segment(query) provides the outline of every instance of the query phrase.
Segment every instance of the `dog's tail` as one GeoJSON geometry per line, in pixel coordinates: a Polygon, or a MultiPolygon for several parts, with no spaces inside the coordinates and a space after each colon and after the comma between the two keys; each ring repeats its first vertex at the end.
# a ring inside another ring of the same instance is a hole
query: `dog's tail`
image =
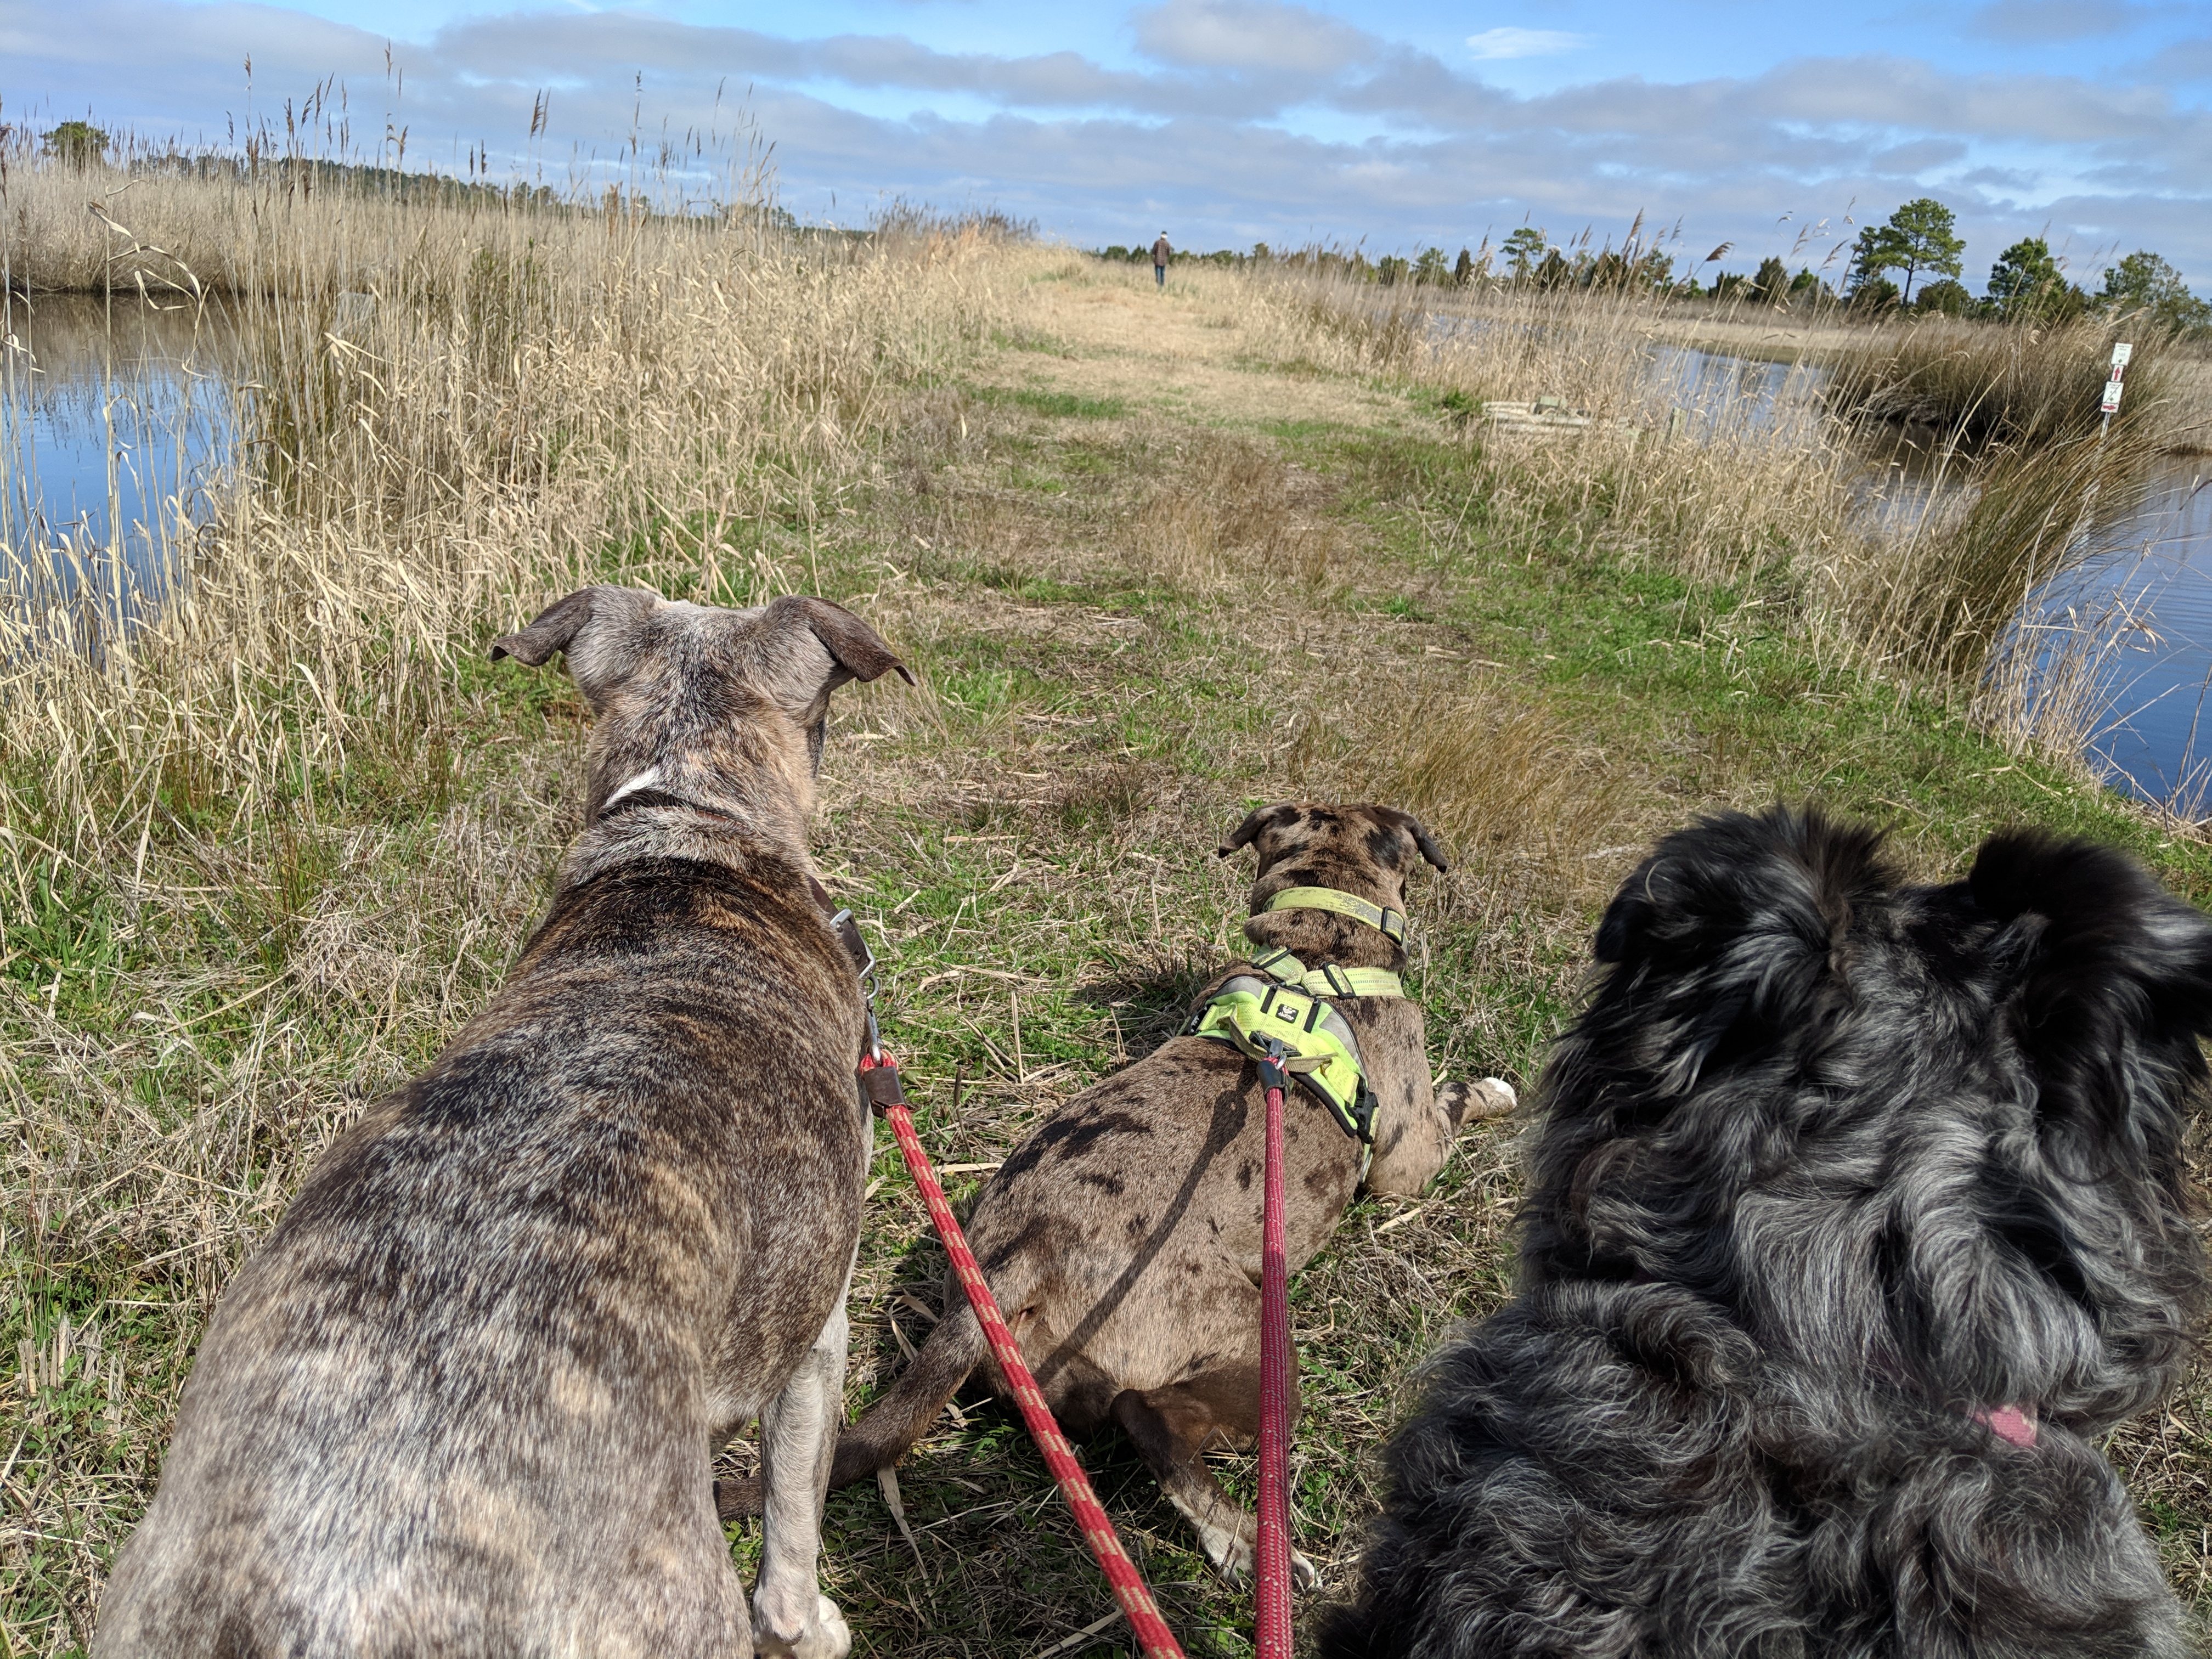
{"type": "MultiPolygon", "coordinates": [[[[894,1384],[860,1419],[840,1433],[830,1480],[831,1489],[848,1485],[894,1463],[927,1431],[961,1386],[988,1356],[988,1345],[971,1307],[961,1297],[951,1312],[939,1322],[894,1384]]],[[[725,1520],[760,1514],[763,1502],[758,1476],[715,1482],[718,1512],[725,1520]]]]}

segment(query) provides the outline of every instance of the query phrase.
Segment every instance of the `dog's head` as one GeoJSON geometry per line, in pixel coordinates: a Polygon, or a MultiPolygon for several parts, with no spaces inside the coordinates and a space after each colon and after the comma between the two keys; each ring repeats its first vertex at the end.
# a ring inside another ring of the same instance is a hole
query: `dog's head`
{"type": "MultiPolygon", "coordinates": [[[[1290,949],[1300,956],[1350,963],[1373,962],[1380,934],[1352,919],[1317,910],[1289,910],[1261,914],[1266,902],[1276,894],[1294,887],[1330,887],[1402,914],[1407,878],[1413,868],[1423,860],[1441,872],[1449,867],[1440,847],[1416,817],[1399,809],[1384,805],[1282,803],[1253,811],[1217,850],[1224,859],[1249,844],[1255,848],[1259,861],[1246,933],[1255,943],[1290,949]]],[[[1389,966],[1403,966],[1403,948],[1391,947],[1389,966]]]]}
{"type": "Polygon", "coordinates": [[[2117,851],[2032,834],[2001,835],[1984,845],[1966,882],[1910,887],[1881,857],[1878,834],[1778,809],[1758,817],[1723,814],[1665,839],[1621,888],[1596,935],[1603,979],[1549,1067],[1522,1261],[1528,1277],[1656,1278],[1728,1303],[1771,1346],[1810,1364],[1870,1367],[1962,1409],[2024,1401],[2083,1424],[2110,1420],[2149,1398],[2180,1358],[2202,1298],[2202,1265],[2189,1218],[2180,1146],[2185,1107],[2207,1076],[2197,1039],[2212,1028],[2212,923],[2117,851]]]}
{"type": "Polygon", "coordinates": [[[572,593],[549,607],[523,630],[495,641],[490,653],[538,667],[559,651],[595,715],[586,813],[595,814],[610,792],[651,773],[653,785],[708,807],[758,808],[763,789],[807,811],[823,748],[830,696],[839,685],[896,671],[911,683],[913,677],[874,629],[842,606],[812,597],[782,597],[763,607],[733,611],[667,600],[647,590],[599,584],[572,593]]]}

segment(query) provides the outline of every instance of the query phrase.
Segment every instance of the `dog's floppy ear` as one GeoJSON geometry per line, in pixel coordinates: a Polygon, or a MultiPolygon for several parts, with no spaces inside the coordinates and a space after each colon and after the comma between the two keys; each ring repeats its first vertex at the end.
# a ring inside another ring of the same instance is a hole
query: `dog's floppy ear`
{"type": "Polygon", "coordinates": [[[1267,829],[1295,817],[1300,810],[1294,804],[1279,803],[1253,810],[1217,849],[1217,855],[1224,859],[1252,842],[1267,829]]]}
{"type": "Polygon", "coordinates": [[[1778,808],[1760,815],[1720,813],[1666,838],[1629,878],[1605,914],[1595,942],[1595,957],[1612,969],[1582,1025],[1585,1034],[1609,1033],[1662,1093],[1687,1093],[1723,1052],[1747,1052],[1819,1024],[1832,945],[1863,899],[1894,886],[1897,877],[1879,856],[1881,832],[1778,808]]]}
{"type": "Polygon", "coordinates": [[[1411,813],[1395,807],[1378,805],[1370,809],[1378,817],[1407,831],[1412,837],[1419,851],[1426,862],[1440,872],[1448,872],[1449,865],[1439,845],[1420,821],[1411,813]]]}
{"type": "Polygon", "coordinates": [[[787,596],[775,600],[769,608],[769,622],[780,624],[794,617],[800,617],[846,675],[862,682],[872,682],[887,672],[896,671],[909,685],[915,683],[914,675],[873,629],[850,611],[832,602],[810,596],[787,596]]]}
{"type": "Polygon", "coordinates": [[[572,592],[551,605],[522,630],[495,640],[489,653],[494,661],[510,655],[530,667],[542,666],[557,652],[565,650],[590,619],[595,588],[589,587],[572,592]]]}
{"type": "Polygon", "coordinates": [[[2197,1037],[2212,1032],[2212,919],[2170,893],[2136,861],[2115,849],[2031,831],[1993,836],[1980,850],[1967,882],[1978,908],[2005,927],[1991,951],[2016,951],[2021,963],[2009,1011],[2014,1036],[2038,1073],[2044,1122],[2068,1122],[2114,1131],[2141,1112],[2130,1141],[2163,1140],[2164,1161],[2178,1158],[2179,1091],[2206,1076],[2197,1037]]]}

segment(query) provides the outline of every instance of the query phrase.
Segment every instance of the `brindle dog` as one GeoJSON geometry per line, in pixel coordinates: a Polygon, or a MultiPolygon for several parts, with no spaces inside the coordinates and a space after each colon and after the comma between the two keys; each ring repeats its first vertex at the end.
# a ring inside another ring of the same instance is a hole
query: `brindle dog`
{"type": "Polygon", "coordinates": [[[341,1655],[362,1659],[508,1659],[514,1656],[842,1656],[850,1637],[815,1579],[819,1525],[846,1363],[845,1294],[857,1245],[871,1132],[854,1080],[865,1017],[854,965],[823,912],[805,841],[830,693],[845,681],[906,671],[872,629],[839,606],[803,597],[732,612],[600,586],[568,596],[492,651],[536,667],[560,650],[593,711],[584,829],[567,858],[548,914],[505,985],[420,1079],[374,1103],[316,1167],[283,1218],[228,1289],[199,1350],[158,1493],[107,1589],[94,1650],[100,1658],[341,1655]],[[708,1493],[713,1449],[758,1415],[769,1487],[763,1559],[750,1617],[708,1493]]]}
{"type": "MultiPolygon", "coordinates": [[[[1224,1043],[1186,1036],[1071,1100],[1025,1140],[981,1191],[967,1230],[979,1261],[1055,1415],[1073,1433],[1114,1420],[1128,1434],[1218,1569],[1235,1575],[1250,1568],[1255,1520],[1222,1491],[1203,1460],[1211,1447],[1249,1445],[1257,1435],[1264,1103],[1255,1066],[1224,1043]]],[[[1253,812],[1218,851],[1256,844],[1260,864],[1246,934],[1258,945],[1290,949],[1305,965],[1404,969],[1404,949],[1364,921],[1314,908],[1260,912],[1272,896],[1292,887],[1328,886],[1402,913],[1407,875],[1421,857],[1442,871],[1445,858],[1418,820],[1392,807],[1285,805],[1253,812]]],[[[1440,1170],[1462,1122],[1510,1109],[1514,1093],[1501,1079],[1431,1088],[1420,1006],[1396,997],[1333,998],[1355,1034],[1378,1105],[1369,1190],[1413,1195],[1440,1170]]],[[[896,1383],[839,1442],[830,1484],[839,1486],[896,1463],[979,1365],[999,1381],[982,1334],[955,1279],[946,1278],[945,1316],[896,1383]]],[[[1361,1182],[1361,1148],[1318,1106],[1294,1089],[1285,1124],[1288,1262],[1294,1272],[1321,1249],[1361,1182]]],[[[722,1483],[724,1512],[749,1513],[759,1502],[752,1482],[722,1483]]],[[[1199,1001],[1242,968],[1225,968],[1199,1001]]],[[[1310,1584],[1318,1576],[1301,1557],[1298,1572],[1310,1584]]]]}

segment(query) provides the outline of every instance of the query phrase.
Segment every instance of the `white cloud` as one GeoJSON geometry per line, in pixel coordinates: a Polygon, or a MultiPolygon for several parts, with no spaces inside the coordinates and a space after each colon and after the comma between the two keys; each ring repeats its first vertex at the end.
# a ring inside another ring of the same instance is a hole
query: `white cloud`
{"type": "Polygon", "coordinates": [[[2046,44],[2124,33],[2157,15],[2155,7],[2116,0],[1992,0],[1971,15],[1966,27],[1972,34],[2010,44],[2046,44]]]}
{"type": "Polygon", "coordinates": [[[1370,248],[1472,243],[1522,221],[1616,236],[1638,212],[1683,227],[1684,244],[1737,243],[1736,264],[1787,250],[1796,224],[1773,228],[1783,206],[1833,228],[1793,260],[1815,265],[1852,234],[1842,215],[1878,221],[1900,199],[1932,191],[1956,210],[1977,269],[2021,234],[2073,235],[2077,248],[2148,246],[2180,264],[2200,289],[2212,283],[2212,109],[2142,66],[2126,75],[1975,74],[1907,55],[1794,59],[1758,74],[1674,82],[1624,76],[1524,96],[1482,81],[1474,64],[1380,39],[1306,8],[1265,0],[1170,0],[1136,18],[1144,60],[1125,68],[1066,51],[1023,56],[940,50],[898,33],[805,37],[692,24],[657,11],[565,14],[560,0],[518,0],[533,9],[472,16],[396,48],[405,92],[385,79],[382,37],[251,0],[0,0],[0,118],[33,123],[85,113],[153,134],[225,134],[227,112],[246,116],[242,58],[254,58],[253,112],[264,116],[335,70],[349,81],[357,130],[380,133],[386,108],[414,133],[408,156],[522,147],[537,88],[555,85],[554,132],[540,147],[555,184],[617,150],[633,119],[641,72],[647,129],[727,126],[743,88],[795,211],[845,217],[882,191],[947,206],[994,204],[1085,243],[1147,240],[1164,223],[1190,246],[1367,237],[1370,248]]]}
{"type": "Polygon", "coordinates": [[[1277,0],[1171,0],[1136,15],[1138,48],[1154,60],[1194,68],[1241,70],[1256,70],[1325,76],[1374,57],[1382,45],[1375,37],[1327,15],[1277,0]]]}
{"type": "Polygon", "coordinates": [[[1591,44],[1593,37],[1559,31],[1499,27],[1468,37],[1466,43],[1474,58],[1484,60],[1505,59],[1550,55],[1578,49],[1591,44]]]}

